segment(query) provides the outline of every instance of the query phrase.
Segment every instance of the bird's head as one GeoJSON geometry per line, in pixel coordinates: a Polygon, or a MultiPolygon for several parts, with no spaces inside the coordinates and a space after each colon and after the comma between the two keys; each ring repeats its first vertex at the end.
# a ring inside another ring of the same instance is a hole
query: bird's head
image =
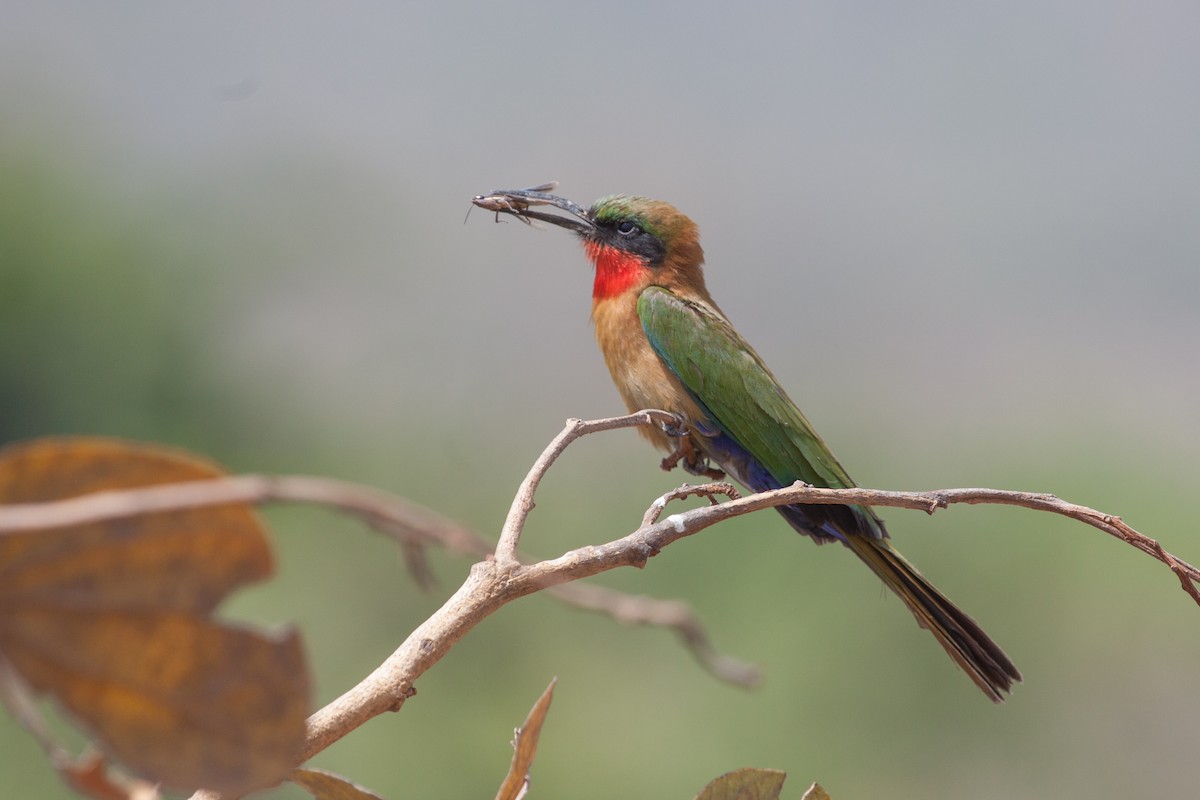
{"type": "Polygon", "coordinates": [[[510,190],[476,198],[476,204],[487,209],[548,222],[572,231],[578,235],[596,271],[592,298],[597,302],[655,285],[682,292],[698,292],[707,297],[702,269],[703,257],[698,228],[693,221],[666,202],[637,196],[615,195],[604,197],[585,209],[564,198],[535,191],[510,190]],[[568,217],[537,210],[531,207],[552,206],[567,212],[568,217]]]}
{"type": "Polygon", "coordinates": [[[591,225],[579,232],[588,256],[596,268],[594,299],[599,300],[650,285],[660,285],[672,290],[703,283],[703,254],[699,241],[699,231],[694,222],[668,203],[641,197],[616,195],[603,198],[592,205],[587,212],[591,225]]]}

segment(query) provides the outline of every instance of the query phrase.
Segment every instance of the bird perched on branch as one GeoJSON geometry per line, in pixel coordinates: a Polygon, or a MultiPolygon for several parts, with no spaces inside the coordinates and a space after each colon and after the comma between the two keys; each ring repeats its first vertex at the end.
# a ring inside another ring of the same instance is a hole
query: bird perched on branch
{"type": "MultiPolygon", "coordinates": [[[[799,480],[819,487],[848,488],[856,485],[756,353],[736,331],[706,290],[698,227],[667,202],[632,196],[606,196],[587,209],[550,193],[553,183],[526,190],[503,190],[474,198],[477,206],[499,213],[548,222],[576,233],[595,269],[592,312],[598,342],[615,384],[630,411],[653,407],[675,413],[684,423],[680,430],[642,428],[655,445],[669,453],[663,467],[681,463],[690,473],[717,476],[724,471],[755,492],[785,487],[799,480]],[[548,206],[566,212],[566,216],[541,210],[548,206]]],[[[890,544],[884,523],[871,508],[857,505],[796,505],[777,507],[790,526],[819,543],[840,542],[861,559],[903,602],[953,659],[991,700],[999,703],[1021,677],[1014,664],[974,621],[945,597],[890,544]]]]}

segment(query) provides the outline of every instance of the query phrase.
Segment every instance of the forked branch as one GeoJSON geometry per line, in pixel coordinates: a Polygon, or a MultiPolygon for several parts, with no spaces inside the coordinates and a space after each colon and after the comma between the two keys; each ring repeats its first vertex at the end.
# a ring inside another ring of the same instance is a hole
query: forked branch
{"type": "MultiPolygon", "coordinates": [[[[818,488],[800,484],[739,498],[730,484],[685,485],[653,501],[636,531],[604,544],[579,548],[552,559],[525,564],[518,555],[518,545],[541,479],[570,443],[593,432],[650,425],[676,426],[679,420],[664,411],[647,410],[626,416],[592,421],[570,420],[533,465],[517,492],[494,551],[483,539],[449,519],[380,490],[328,479],[250,475],[95,494],[51,503],[0,506],[0,532],[61,527],[162,511],[234,503],[303,502],[331,506],[357,515],[401,540],[407,554],[430,542],[485,559],[473,566],[465,582],[442,607],[410,634],[394,653],[361,682],[309,718],[307,739],[295,762],[301,764],[377,714],[398,709],[415,693],[415,682],[477,624],[506,603],[546,589],[576,606],[602,611],[624,621],[673,627],[711,671],[727,680],[750,685],[758,679],[755,669],[717,654],[688,608],[679,603],[630,596],[573,582],[619,567],[640,567],[669,544],[722,521],[766,508],[790,504],[855,504],[933,511],[955,504],[1002,504],[1055,513],[1083,522],[1121,540],[1165,564],[1196,603],[1200,605],[1200,570],[1166,551],[1158,542],[1131,528],[1118,517],[1045,494],[970,488],[917,492],[818,488]],[[695,494],[709,498],[710,504],[661,517],[669,502],[695,494]],[[717,503],[719,495],[733,498],[717,503]]],[[[217,796],[198,791],[195,798],[217,796]]]]}

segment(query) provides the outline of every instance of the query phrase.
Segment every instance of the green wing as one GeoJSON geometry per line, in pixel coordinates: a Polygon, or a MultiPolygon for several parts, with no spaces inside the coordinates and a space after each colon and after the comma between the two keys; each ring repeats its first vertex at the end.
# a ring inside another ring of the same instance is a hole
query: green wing
{"type": "Polygon", "coordinates": [[[640,294],[636,310],[653,349],[698,403],[710,413],[713,422],[764,467],[783,486],[798,480],[817,486],[845,488],[855,485],[801,412],[790,399],[755,352],[722,316],[707,306],[687,301],[660,287],[649,287],[640,294]]]}
{"type": "MultiPolygon", "coordinates": [[[[838,488],[852,487],[852,481],[758,357],[717,311],[705,305],[689,302],[661,288],[652,286],[640,294],[636,309],[653,349],[723,432],[783,486],[798,479],[814,485],[838,488]]],[[[921,626],[929,629],[950,656],[990,698],[999,703],[1021,675],[1005,654],[971,618],[951,603],[885,540],[887,530],[871,509],[860,506],[794,505],[776,509],[800,532],[813,535],[816,542],[839,538],[902,598],[921,626]]],[[[723,445],[716,436],[709,446],[719,450],[723,445]]]]}

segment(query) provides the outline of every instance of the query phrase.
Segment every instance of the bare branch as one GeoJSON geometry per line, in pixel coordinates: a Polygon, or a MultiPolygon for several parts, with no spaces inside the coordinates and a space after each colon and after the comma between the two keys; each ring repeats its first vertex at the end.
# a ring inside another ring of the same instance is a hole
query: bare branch
{"type": "MultiPolygon", "coordinates": [[[[798,482],[793,486],[754,495],[725,503],[718,507],[725,510],[712,521],[764,508],[793,504],[854,504],[922,510],[930,514],[954,504],[994,504],[1015,506],[1058,514],[1094,527],[1134,547],[1166,565],[1178,578],[1183,589],[1200,606],[1200,570],[1165,550],[1160,543],[1130,527],[1119,517],[1065,501],[1052,494],[977,488],[963,488],[913,492],[876,490],[862,488],[830,489],[808,486],[798,482]]],[[[698,512],[710,512],[716,509],[699,509],[698,512]]]]}
{"type": "Polygon", "coordinates": [[[459,554],[477,556],[490,551],[491,545],[466,527],[427,508],[376,488],[334,479],[305,476],[274,476],[253,474],[129,489],[98,492],[53,502],[0,505],[0,536],[17,531],[40,530],[162,512],[236,503],[296,502],[321,505],[350,513],[399,542],[409,571],[421,588],[429,588],[433,582],[421,548],[432,542],[459,554]]]}
{"type": "MultiPolygon", "coordinates": [[[[475,624],[506,603],[532,593],[620,567],[640,567],[668,545],[726,519],[770,507],[795,503],[832,504],[852,503],[916,509],[930,512],[954,503],[999,503],[1050,511],[1081,520],[1129,541],[1157,558],[1163,551],[1155,542],[1125,526],[1120,534],[1114,517],[1062,501],[1049,495],[974,489],[927,492],[891,492],[862,489],[831,490],[799,485],[677,513],[608,543],[576,549],[557,558],[504,570],[494,561],[475,564],[465,585],[405,642],[388,660],[362,683],[310,718],[310,739],[303,755],[306,759],[374,715],[399,708],[413,690],[413,683],[475,624]]],[[[1168,554],[1169,564],[1193,588],[1200,571],[1168,554]]]]}
{"type": "Polygon", "coordinates": [[[507,568],[517,565],[517,550],[520,536],[527,518],[534,507],[533,498],[542,478],[561,453],[575,440],[588,434],[615,429],[662,424],[677,425],[682,424],[676,415],[660,410],[646,409],[630,415],[590,421],[585,421],[573,418],[567,420],[566,426],[551,442],[535,462],[518,489],[503,527],[495,551],[496,562],[507,568]]]}
{"type": "Polygon", "coordinates": [[[378,489],[335,479],[304,476],[276,476],[251,474],[130,489],[97,492],[54,502],[0,505],[0,535],[20,531],[49,529],[161,512],[235,503],[299,502],[327,506],[358,516],[371,525],[396,535],[440,544],[451,551],[473,555],[491,546],[467,528],[424,507],[378,489]]]}
{"type": "Polygon", "coordinates": [[[643,516],[642,525],[644,527],[652,524],[658,520],[668,503],[675,500],[683,499],[690,496],[706,496],[712,505],[717,505],[717,495],[723,495],[735,501],[741,497],[740,493],[734,485],[725,481],[694,486],[686,484],[661,496],[654,501],[643,516]]]}
{"type": "Polygon", "coordinates": [[[553,587],[548,591],[564,602],[582,609],[604,613],[624,624],[635,625],[648,625],[673,629],[705,670],[719,679],[735,685],[751,688],[758,686],[762,680],[761,670],[756,666],[722,654],[714,647],[707,633],[688,604],[681,601],[631,595],[587,582],[572,582],[553,587]]]}
{"type": "MultiPolygon", "coordinates": [[[[55,528],[160,512],[236,503],[296,502],[321,505],[351,514],[399,542],[409,571],[424,589],[433,583],[422,548],[433,543],[453,552],[482,559],[492,553],[493,545],[464,526],[433,511],[382,490],[340,480],[306,476],[244,475],[131,489],[99,492],[55,502],[0,505],[0,536],[12,532],[55,528]]],[[[647,603],[643,624],[653,624],[656,619],[672,620],[661,624],[676,629],[699,662],[717,677],[744,686],[755,668],[716,653],[699,623],[690,610],[673,617],[663,615],[654,603],[679,603],[638,597],[635,601],[615,590],[606,590],[612,603],[583,603],[572,600],[569,592],[552,592],[554,597],[583,609],[600,613],[630,615],[633,604],[647,603]]],[[[584,423],[568,421],[568,429],[578,423],[581,434],[645,423],[656,414],[584,423]]],[[[674,490],[670,497],[683,497],[692,492],[674,490]]]]}
{"type": "MultiPolygon", "coordinates": [[[[309,718],[307,739],[296,760],[299,765],[377,714],[398,710],[415,692],[415,682],[477,624],[504,605],[526,595],[549,589],[577,606],[595,608],[639,624],[663,624],[675,628],[713,672],[748,682],[754,674],[745,666],[716,655],[686,608],[670,602],[626,597],[601,589],[566,584],[619,567],[640,567],[669,544],[729,518],[786,504],[849,504],[916,509],[930,513],[953,504],[1003,504],[1056,513],[1104,531],[1169,566],[1191,598],[1200,605],[1200,570],[1176,557],[1116,517],[1045,494],[970,488],[917,492],[817,488],[801,484],[740,498],[729,485],[684,486],[659,498],[650,506],[639,529],[617,540],[573,550],[558,557],[525,566],[518,558],[517,549],[522,529],[534,505],[534,494],[543,475],[571,442],[590,433],[640,425],[677,424],[667,412],[649,410],[623,417],[592,421],[571,420],[536,461],[516,494],[493,557],[473,565],[465,582],[443,606],[410,634],[394,653],[361,682],[309,718]],[[735,499],[659,517],[671,500],[698,494],[713,498],[720,493],[735,499]]],[[[462,553],[479,555],[491,549],[480,537],[435,513],[375,489],[325,478],[248,476],[95,494],[53,503],[0,506],[0,533],[56,527],[205,505],[283,501],[319,503],[356,514],[412,546],[432,541],[462,553]]],[[[217,797],[203,790],[193,797],[217,797]]]]}

